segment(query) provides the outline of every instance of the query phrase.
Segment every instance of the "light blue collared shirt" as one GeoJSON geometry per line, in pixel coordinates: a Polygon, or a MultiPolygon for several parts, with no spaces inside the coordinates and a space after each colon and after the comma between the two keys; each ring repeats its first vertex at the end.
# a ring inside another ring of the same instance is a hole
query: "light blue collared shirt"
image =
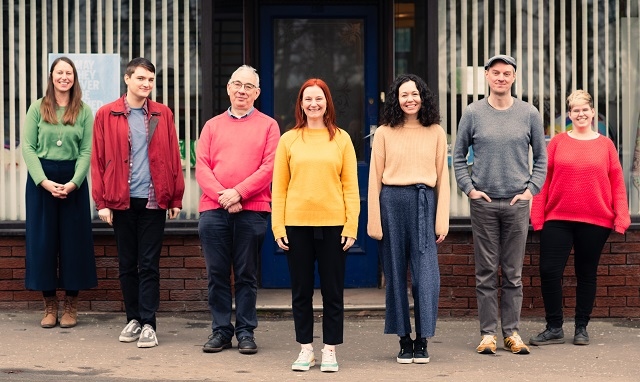
{"type": "Polygon", "coordinates": [[[231,106],[230,106],[227,111],[229,116],[236,119],[240,119],[245,118],[252,114],[255,109],[255,107],[253,107],[244,115],[239,117],[235,115],[231,112],[231,106]]]}

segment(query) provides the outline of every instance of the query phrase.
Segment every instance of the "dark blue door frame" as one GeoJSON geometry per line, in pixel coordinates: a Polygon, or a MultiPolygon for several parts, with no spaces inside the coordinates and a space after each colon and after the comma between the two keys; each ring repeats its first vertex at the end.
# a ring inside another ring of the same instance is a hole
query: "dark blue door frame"
{"type": "MultiPolygon", "coordinates": [[[[378,21],[378,11],[376,6],[275,6],[263,5],[260,10],[259,42],[260,46],[260,65],[259,69],[261,93],[260,97],[261,111],[273,117],[274,111],[274,45],[273,20],[290,18],[311,19],[359,19],[364,21],[364,98],[361,105],[364,117],[361,137],[369,136],[370,126],[376,126],[378,121],[378,55],[377,51],[378,21]]],[[[358,240],[347,256],[345,287],[376,287],[378,283],[378,266],[377,243],[366,235],[367,207],[367,192],[370,152],[370,139],[364,138],[364,156],[358,163],[358,175],[361,203],[361,209],[358,232],[358,240]]],[[[276,245],[269,226],[262,252],[261,261],[261,285],[265,288],[285,288],[291,286],[285,254],[276,245]]],[[[319,280],[316,275],[316,287],[319,280]]]]}

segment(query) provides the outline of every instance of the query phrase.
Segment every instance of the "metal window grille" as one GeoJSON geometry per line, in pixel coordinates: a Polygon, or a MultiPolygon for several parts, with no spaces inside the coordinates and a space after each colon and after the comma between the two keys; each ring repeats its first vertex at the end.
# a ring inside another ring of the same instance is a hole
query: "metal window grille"
{"type": "MultiPolygon", "coordinates": [[[[49,53],[115,53],[121,55],[122,75],[127,62],[138,56],[146,57],[156,65],[156,86],[152,94],[152,99],[165,103],[173,110],[179,138],[184,141],[185,153],[183,164],[186,187],[182,218],[193,218],[197,216],[197,208],[200,191],[197,185],[190,159],[190,153],[199,133],[200,119],[200,79],[199,54],[200,1],[196,0],[151,0],[133,1],[121,0],[11,0],[3,2],[0,29],[4,31],[0,43],[0,77],[3,81],[0,91],[0,113],[4,118],[0,138],[4,145],[3,154],[0,158],[0,188],[2,195],[0,202],[0,220],[25,220],[24,189],[28,174],[21,155],[20,134],[28,106],[43,95],[47,84],[49,53]]],[[[125,84],[121,81],[121,95],[125,92],[125,84]]]]}
{"type": "MultiPolygon", "coordinates": [[[[512,55],[519,62],[514,90],[515,96],[537,107],[543,120],[548,138],[566,129],[567,113],[565,99],[575,89],[585,89],[593,95],[598,119],[598,130],[612,139],[618,149],[626,178],[631,211],[637,214],[639,209],[640,171],[640,142],[638,135],[640,124],[640,58],[638,44],[640,40],[640,24],[638,20],[639,0],[512,0],[438,0],[439,21],[439,96],[443,118],[442,124],[450,134],[451,144],[455,143],[457,125],[462,113],[468,104],[488,94],[488,87],[484,82],[483,64],[489,57],[500,53],[512,55]],[[638,167],[634,172],[634,161],[638,167]]],[[[468,216],[469,208],[466,196],[457,189],[454,174],[451,170],[451,216],[468,216]]]]}

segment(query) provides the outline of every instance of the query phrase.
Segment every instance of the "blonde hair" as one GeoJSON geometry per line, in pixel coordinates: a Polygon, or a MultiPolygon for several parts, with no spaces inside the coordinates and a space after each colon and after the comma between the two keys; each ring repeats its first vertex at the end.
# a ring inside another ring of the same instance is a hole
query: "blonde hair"
{"type": "Polygon", "coordinates": [[[575,104],[588,103],[591,108],[594,108],[593,100],[590,94],[584,90],[580,89],[573,92],[568,96],[566,101],[568,109],[571,109],[575,104]]]}

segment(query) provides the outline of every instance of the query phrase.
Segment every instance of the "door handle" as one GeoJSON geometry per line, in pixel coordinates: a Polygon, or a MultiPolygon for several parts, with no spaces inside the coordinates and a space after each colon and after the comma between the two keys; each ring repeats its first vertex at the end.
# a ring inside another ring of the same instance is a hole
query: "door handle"
{"type": "Polygon", "coordinates": [[[364,139],[369,138],[370,140],[370,147],[372,146],[373,142],[373,137],[377,128],[377,125],[371,125],[369,126],[370,130],[370,133],[363,138],[364,139]]]}

